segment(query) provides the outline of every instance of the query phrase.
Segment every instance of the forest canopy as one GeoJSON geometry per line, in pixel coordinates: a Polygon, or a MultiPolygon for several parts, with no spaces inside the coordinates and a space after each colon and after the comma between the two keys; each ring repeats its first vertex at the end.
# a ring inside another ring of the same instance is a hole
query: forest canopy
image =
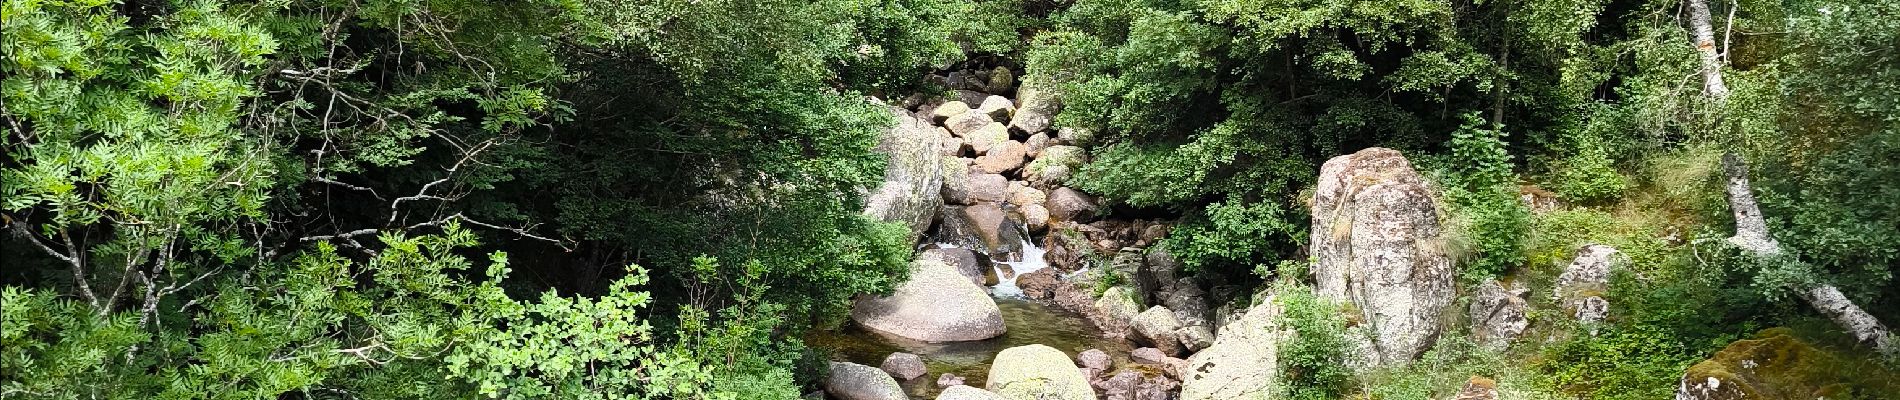
{"type": "MultiPolygon", "coordinates": [[[[1084,133],[1074,143],[1094,154],[1068,184],[1101,199],[1106,213],[1175,220],[1164,245],[1196,276],[1261,293],[1311,260],[1308,208],[1321,162],[1371,146],[1403,150],[1441,192],[1461,284],[1520,275],[1588,243],[1614,244],[1630,255],[1641,278],[1618,277],[1617,319],[1599,332],[1553,344],[1524,370],[1547,376],[1536,390],[1594,399],[1667,397],[1685,368],[1756,329],[1826,321],[1793,301],[1800,289],[1826,283],[1882,321],[1900,321],[1900,100],[1900,1],[1713,1],[1716,48],[1699,50],[1686,0],[1163,0],[477,1],[451,0],[6,0],[0,11],[0,148],[0,241],[0,398],[795,398],[816,388],[828,354],[803,342],[806,333],[844,326],[854,298],[905,283],[918,238],[906,226],[865,215],[866,199],[890,167],[878,139],[900,123],[888,109],[910,97],[957,98],[925,77],[975,65],[998,66],[1062,98],[1053,126],[1084,133]],[[1735,232],[1718,161],[1725,152],[1752,163],[1762,214],[1787,256],[1759,259],[1717,242],[1735,232]],[[1706,96],[1704,51],[1712,51],[1729,93],[1706,96]],[[1527,192],[1562,200],[1571,210],[1542,213],[1520,200],[1527,192]]],[[[1344,322],[1292,295],[1315,332],[1344,322]]],[[[1346,398],[1336,373],[1299,396],[1346,398]]],[[[1392,380],[1365,398],[1411,398],[1392,380]]]]}

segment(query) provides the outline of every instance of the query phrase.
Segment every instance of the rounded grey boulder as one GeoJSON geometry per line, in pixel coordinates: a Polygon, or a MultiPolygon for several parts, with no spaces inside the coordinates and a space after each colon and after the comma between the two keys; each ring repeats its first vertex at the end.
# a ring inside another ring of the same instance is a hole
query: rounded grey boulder
{"type": "Polygon", "coordinates": [[[876,368],[859,364],[844,362],[830,362],[829,367],[830,372],[822,384],[826,392],[840,399],[847,400],[907,400],[906,393],[890,375],[876,368]]]}
{"type": "Polygon", "coordinates": [[[1004,320],[996,303],[981,287],[940,260],[928,258],[912,261],[909,281],[900,284],[890,296],[861,295],[852,309],[851,319],[870,330],[926,342],[945,342],[983,340],[1001,335],[1005,332],[1004,320]]]}
{"type": "Polygon", "coordinates": [[[1009,400],[1095,400],[1095,393],[1087,379],[1064,352],[1045,345],[1036,344],[1009,348],[998,353],[989,374],[985,388],[1009,400]]]}

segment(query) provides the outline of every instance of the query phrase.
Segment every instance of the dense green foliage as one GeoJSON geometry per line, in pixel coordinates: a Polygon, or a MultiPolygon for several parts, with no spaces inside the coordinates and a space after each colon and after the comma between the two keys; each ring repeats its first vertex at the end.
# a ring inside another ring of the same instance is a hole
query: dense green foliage
{"type": "Polygon", "coordinates": [[[1319,297],[1306,287],[1294,287],[1276,291],[1276,299],[1284,311],[1279,322],[1288,328],[1290,338],[1282,343],[1280,357],[1282,385],[1286,398],[1299,400],[1322,399],[1334,399],[1345,393],[1351,384],[1352,372],[1348,349],[1352,345],[1347,335],[1346,322],[1337,304],[1319,297]]]}
{"type": "Polygon", "coordinates": [[[900,277],[908,248],[897,227],[862,218],[856,193],[880,177],[883,160],[869,150],[891,120],[860,93],[914,87],[917,75],[962,58],[946,18],[969,9],[940,1],[663,2],[633,4],[568,0],[509,3],[442,1],[7,1],[4,5],[5,193],[7,317],[0,397],[231,398],[363,396],[373,398],[796,397],[793,369],[805,351],[788,337],[813,324],[834,323],[849,295],[885,290],[900,277]],[[485,268],[463,258],[493,253],[485,268]],[[526,256],[508,264],[500,249],[526,256]]]}
{"type": "MultiPolygon", "coordinates": [[[[922,77],[964,63],[1011,68],[1061,98],[1057,127],[1079,130],[1090,160],[1068,184],[1105,200],[1109,213],[1180,219],[1163,243],[1207,283],[1274,285],[1292,335],[1281,351],[1288,398],[1440,398],[1470,374],[1496,375],[1514,398],[1666,399],[1682,369],[1732,341],[1769,326],[1798,326],[1829,345],[1844,342],[1787,290],[1828,281],[1883,321],[1899,322],[1900,155],[1900,1],[1712,2],[1729,99],[1704,98],[1678,0],[1184,0],[461,1],[457,0],[5,0],[0,9],[0,222],[7,233],[0,251],[0,398],[793,398],[810,387],[822,355],[796,338],[840,323],[852,296],[889,290],[903,275],[913,248],[901,226],[862,217],[863,192],[881,180],[885,159],[871,150],[893,121],[880,100],[941,91],[922,77]],[[1631,260],[1612,280],[1610,320],[1581,327],[1534,295],[1531,338],[1500,353],[1451,334],[1416,365],[1354,375],[1346,313],[1304,288],[1309,188],[1322,161],[1374,145],[1403,150],[1436,188],[1464,285],[1491,277],[1546,286],[1581,244],[1612,244],[1631,260]],[[1752,161],[1762,209],[1789,256],[1764,260],[1743,256],[1719,240],[1731,231],[1716,160],[1725,151],[1752,161]],[[1562,205],[1535,211],[1519,198],[1552,194],[1562,205]]],[[[1096,291],[1128,282],[1104,273],[1096,291]]]]}

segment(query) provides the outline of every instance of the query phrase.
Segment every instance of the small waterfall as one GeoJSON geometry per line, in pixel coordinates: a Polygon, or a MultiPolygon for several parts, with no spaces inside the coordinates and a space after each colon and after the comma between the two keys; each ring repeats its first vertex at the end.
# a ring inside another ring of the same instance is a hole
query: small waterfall
{"type": "MultiPolygon", "coordinates": [[[[1016,279],[1024,274],[1037,271],[1048,267],[1044,258],[1046,250],[1031,239],[1031,235],[1025,233],[1021,235],[1022,239],[1020,261],[1008,262],[999,261],[994,264],[1009,266],[1013,274],[1005,275],[998,267],[998,284],[993,287],[992,295],[996,297],[1025,298],[1021,288],[1016,285],[1016,279]]],[[[1026,232],[1025,228],[1019,228],[1026,232]]]]}

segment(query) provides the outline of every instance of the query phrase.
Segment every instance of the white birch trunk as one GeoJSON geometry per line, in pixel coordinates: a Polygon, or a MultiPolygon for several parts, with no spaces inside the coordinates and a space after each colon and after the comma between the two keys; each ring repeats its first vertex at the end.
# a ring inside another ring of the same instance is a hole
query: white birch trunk
{"type": "Polygon", "coordinates": [[[1724,81],[1721,73],[1722,61],[1721,56],[1718,52],[1711,21],[1712,17],[1706,0],[1687,0],[1690,13],[1690,29],[1695,46],[1700,56],[1700,72],[1703,78],[1705,95],[1718,102],[1725,101],[1729,94],[1729,90],[1724,81]]]}
{"type": "MultiPolygon", "coordinates": [[[[1761,212],[1752,194],[1752,188],[1748,179],[1748,168],[1736,154],[1728,153],[1723,156],[1723,168],[1727,178],[1727,195],[1735,220],[1737,233],[1727,240],[1731,243],[1755,256],[1764,258],[1781,256],[1784,252],[1780,245],[1769,233],[1761,212]]],[[[1809,288],[1795,288],[1800,297],[1823,314],[1841,326],[1863,344],[1869,344],[1882,353],[1892,354],[1895,350],[1892,346],[1893,336],[1881,322],[1847,298],[1836,286],[1826,283],[1819,283],[1809,288]]]]}

